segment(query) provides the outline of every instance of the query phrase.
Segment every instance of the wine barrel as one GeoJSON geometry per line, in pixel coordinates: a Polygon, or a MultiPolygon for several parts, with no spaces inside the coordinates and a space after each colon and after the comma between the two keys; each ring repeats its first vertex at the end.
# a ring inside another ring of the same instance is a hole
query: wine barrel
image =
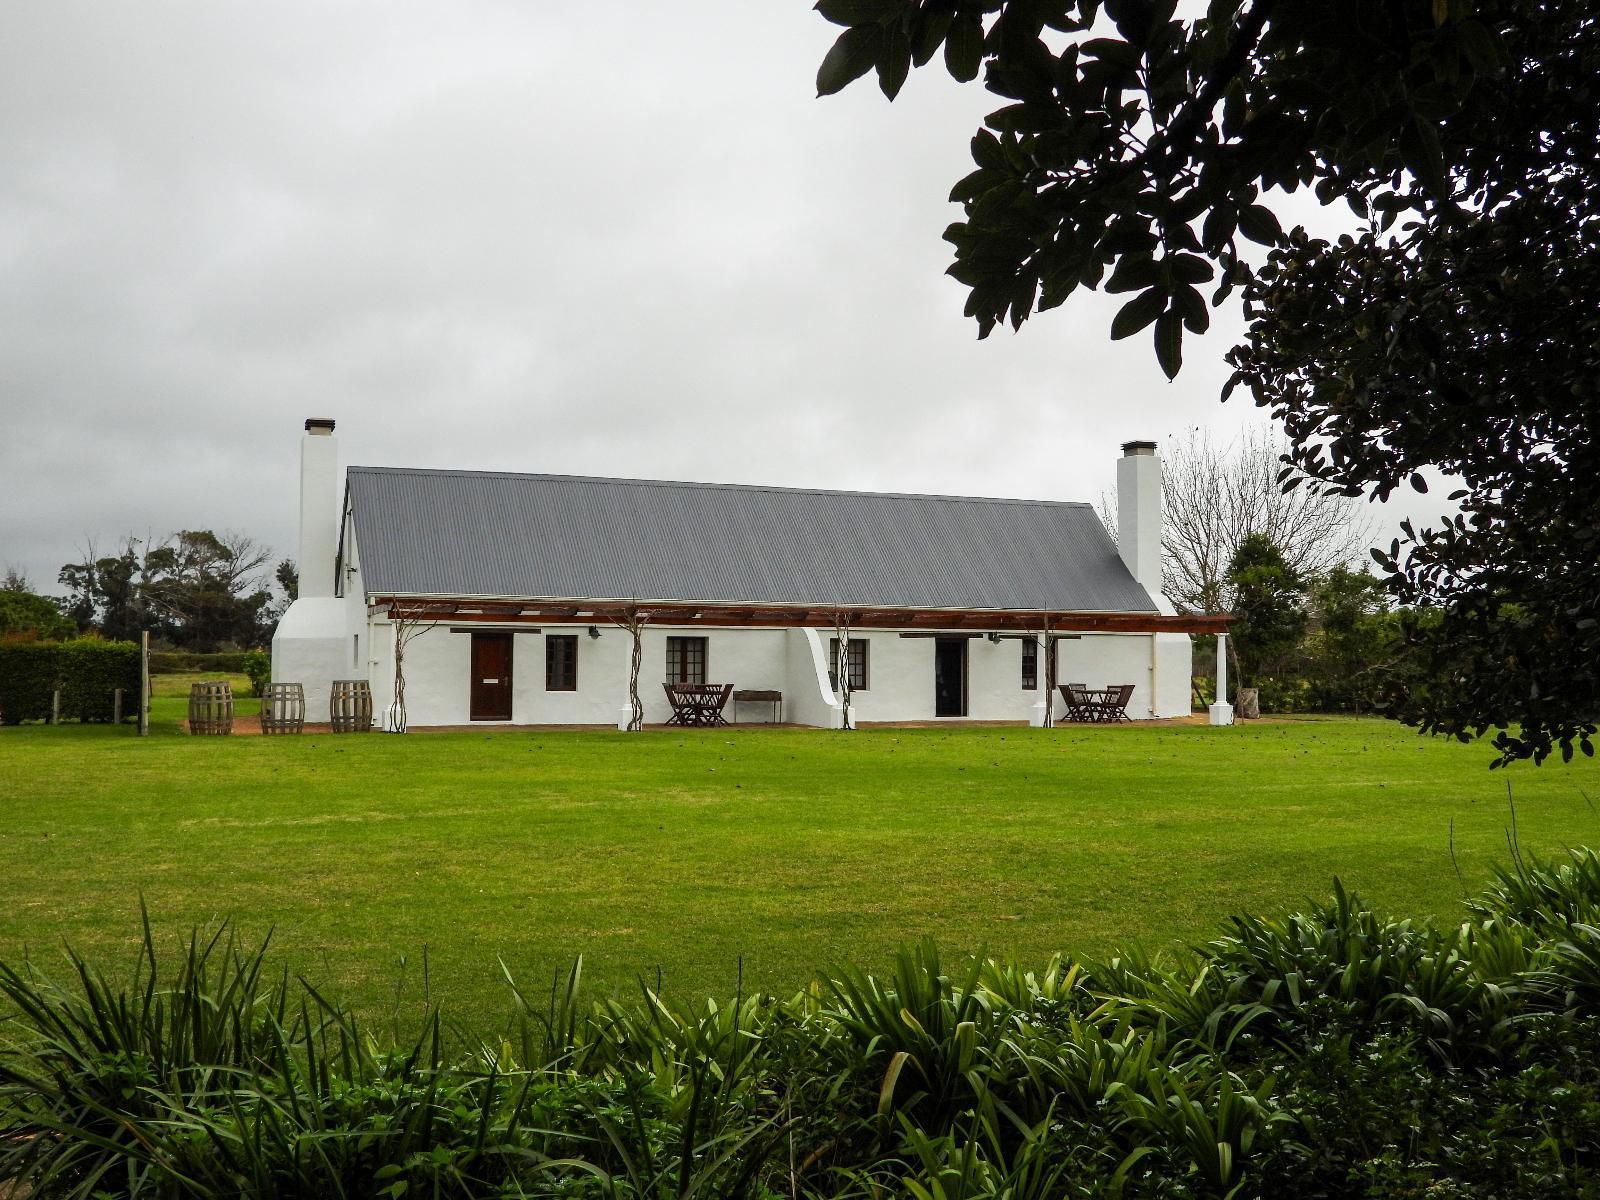
{"type": "Polygon", "coordinates": [[[188,709],[189,733],[199,735],[227,735],[232,733],[234,709],[231,685],[226,681],[192,683],[188,709]]]}
{"type": "Polygon", "coordinates": [[[330,716],[332,731],[336,733],[364,733],[372,730],[372,697],[369,683],[365,680],[335,680],[332,684],[330,699],[330,716]]]}
{"type": "Polygon", "coordinates": [[[271,683],[264,686],[261,698],[260,723],[262,734],[283,734],[303,732],[305,719],[305,702],[303,686],[299,683],[271,683]]]}

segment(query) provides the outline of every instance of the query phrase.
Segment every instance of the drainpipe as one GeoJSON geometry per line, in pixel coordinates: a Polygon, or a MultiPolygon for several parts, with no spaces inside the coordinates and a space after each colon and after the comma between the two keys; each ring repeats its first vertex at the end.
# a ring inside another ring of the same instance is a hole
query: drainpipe
{"type": "Polygon", "coordinates": [[[1149,684],[1149,712],[1152,719],[1156,718],[1157,712],[1158,655],[1157,650],[1158,635],[1153,633],[1149,635],[1150,649],[1149,684]]]}

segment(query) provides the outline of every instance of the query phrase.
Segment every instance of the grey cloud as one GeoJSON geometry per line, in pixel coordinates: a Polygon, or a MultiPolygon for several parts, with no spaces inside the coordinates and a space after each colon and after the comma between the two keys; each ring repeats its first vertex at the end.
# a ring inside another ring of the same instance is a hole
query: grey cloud
{"type": "Polygon", "coordinates": [[[689,5],[185,3],[7,5],[0,51],[0,349],[0,557],[45,585],[85,541],[197,526],[240,529],[292,555],[297,432],[305,415],[337,416],[346,461],[1088,499],[1110,488],[1117,442],[1202,424],[1226,433],[1252,414],[1216,403],[1232,323],[1192,347],[1179,383],[1162,380],[1146,346],[1105,340],[1115,300],[1097,295],[978,344],[958,285],[943,277],[949,185],[967,171],[966,141],[992,98],[922,71],[892,107],[866,82],[824,102],[813,98],[813,72],[833,35],[807,5],[726,0],[689,5]]]}

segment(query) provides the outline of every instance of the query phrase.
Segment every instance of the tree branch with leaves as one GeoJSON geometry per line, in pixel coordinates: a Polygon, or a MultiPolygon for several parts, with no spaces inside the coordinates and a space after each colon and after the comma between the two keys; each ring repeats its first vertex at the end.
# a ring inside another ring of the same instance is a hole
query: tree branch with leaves
{"type": "Polygon", "coordinates": [[[1462,736],[1497,728],[1501,761],[1592,752],[1600,710],[1600,523],[1600,246],[1600,25],[1591,0],[1211,0],[1201,15],[1180,17],[1171,0],[820,0],[821,15],[845,28],[818,71],[818,92],[832,94],[871,70],[892,99],[910,72],[939,54],[956,80],[978,78],[1002,100],[971,141],[974,168],[950,193],[964,215],[944,233],[980,337],[1093,289],[1131,296],[1110,322],[1113,340],[1152,330],[1156,360],[1169,378],[1181,369],[1184,334],[1206,331],[1211,307],[1242,299],[1248,334],[1230,353],[1230,391],[1242,387],[1282,425],[1291,442],[1279,483],[1384,500],[1399,486],[1423,491],[1432,468],[1460,482],[1456,515],[1399,537],[1376,557],[1398,602],[1434,615],[1411,628],[1414,660],[1434,674],[1387,709],[1424,730],[1462,736]],[[1303,189],[1354,214],[1355,232],[1329,239],[1282,225],[1280,196],[1303,189]]]}

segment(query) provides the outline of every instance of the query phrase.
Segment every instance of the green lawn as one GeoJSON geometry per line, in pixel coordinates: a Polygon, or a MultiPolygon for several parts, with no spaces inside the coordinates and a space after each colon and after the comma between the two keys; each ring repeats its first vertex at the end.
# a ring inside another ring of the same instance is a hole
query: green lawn
{"type": "Polygon", "coordinates": [[[741,955],[747,984],[790,990],[833,961],[879,964],[899,941],[933,933],[949,952],[983,949],[1039,961],[1062,946],[1092,951],[1130,940],[1154,946],[1207,935],[1229,911],[1281,907],[1326,890],[1334,874],[1385,905],[1449,916],[1462,891],[1450,858],[1451,823],[1460,869],[1473,886],[1505,851],[1508,780],[1513,787],[1523,849],[1546,854],[1600,838],[1589,797],[1600,798],[1600,763],[1489,770],[1489,748],[1429,740],[1379,721],[1309,720],[1216,730],[1200,727],[898,729],[862,731],[517,732],[194,739],[176,732],[182,699],[158,699],[152,738],[103,727],[0,729],[0,956],[55,961],[63,938],[109,961],[132,951],[141,892],[163,940],[183,935],[192,924],[232,916],[252,939],[274,927],[281,959],[375,1016],[420,1002],[425,950],[431,995],[480,1026],[505,1010],[498,958],[534,985],[581,951],[593,996],[662,972],[669,992],[732,991],[741,955]]]}

